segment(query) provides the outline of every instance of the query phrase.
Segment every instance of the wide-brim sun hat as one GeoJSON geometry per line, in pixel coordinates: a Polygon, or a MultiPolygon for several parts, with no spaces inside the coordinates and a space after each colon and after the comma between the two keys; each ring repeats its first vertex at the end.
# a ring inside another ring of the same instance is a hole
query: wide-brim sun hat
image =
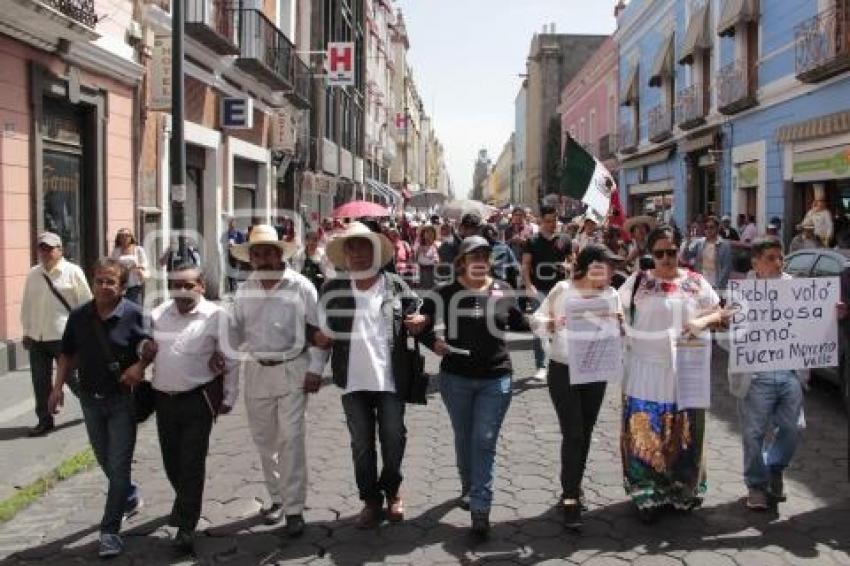
{"type": "Polygon", "coordinates": [[[657,221],[654,217],[647,215],[639,215],[627,219],[624,224],[623,228],[625,231],[630,233],[634,227],[643,224],[648,227],[648,231],[652,231],[657,225],[657,221]]]}
{"type": "Polygon", "coordinates": [[[345,246],[346,241],[357,238],[363,238],[371,240],[375,249],[379,251],[379,268],[384,266],[392,260],[395,254],[395,248],[392,242],[385,235],[374,232],[361,222],[354,221],[342,231],[334,235],[327,245],[325,252],[328,259],[335,268],[343,270],[347,269],[345,246]]]}
{"type": "Polygon", "coordinates": [[[248,263],[250,260],[250,249],[255,246],[260,245],[269,245],[274,246],[281,250],[283,259],[288,259],[295,255],[299,248],[297,242],[288,242],[279,240],[277,231],[273,226],[266,224],[252,226],[248,242],[236,245],[231,248],[231,255],[239,261],[248,263]]]}

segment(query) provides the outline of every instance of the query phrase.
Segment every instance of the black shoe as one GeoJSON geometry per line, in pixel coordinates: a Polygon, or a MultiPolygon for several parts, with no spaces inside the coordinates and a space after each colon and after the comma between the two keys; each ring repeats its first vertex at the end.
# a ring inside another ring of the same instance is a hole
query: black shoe
{"type": "Polygon", "coordinates": [[[126,521],[136,516],[140,512],[144,505],[144,501],[137,492],[135,496],[128,498],[125,504],[122,520],[126,521]]]}
{"type": "Polygon", "coordinates": [[[192,531],[180,528],[176,534],[172,542],[175,549],[180,553],[186,555],[195,555],[194,542],[194,535],[192,531]]]}
{"type": "Polygon", "coordinates": [[[490,532],[489,511],[471,511],[471,517],[472,521],[471,528],[471,532],[475,537],[483,540],[488,538],[490,532]]]}
{"type": "Polygon", "coordinates": [[[580,529],[583,526],[581,505],[578,500],[570,499],[562,501],[562,509],[565,528],[576,530],[580,529]]]}
{"type": "Polygon", "coordinates": [[[285,529],[286,533],[289,538],[296,538],[303,535],[305,528],[305,522],[303,517],[300,513],[295,515],[286,515],[286,525],[285,529]]]}
{"type": "Polygon", "coordinates": [[[457,500],[457,506],[461,509],[465,511],[470,511],[470,497],[467,493],[463,493],[457,500]]]}
{"type": "Polygon", "coordinates": [[[770,499],[774,502],[786,502],[787,497],[784,491],[784,483],[782,471],[772,471],[770,475],[767,492],[770,499]]]}
{"type": "Polygon", "coordinates": [[[54,421],[44,421],[39,423],[28,431],[28,437],[39,437],[47,435],[50,432],[55,429],[54,421]]]}
{"type": "Polygon", "coordinates": [[[652,508],[638,508],[637,513],[639,520],[645,525],[651,525],[655,523],[659,518],[659,509],[654,507],[652,508]]]}
{"type": "Polygon", "coordinates": [[[283,505],[279,503],[273,503],[269,508],[261,509],[260,514],[262,516],[263,520],[266,525],[275,525],[281,522],[284,517],[283,505]]]}

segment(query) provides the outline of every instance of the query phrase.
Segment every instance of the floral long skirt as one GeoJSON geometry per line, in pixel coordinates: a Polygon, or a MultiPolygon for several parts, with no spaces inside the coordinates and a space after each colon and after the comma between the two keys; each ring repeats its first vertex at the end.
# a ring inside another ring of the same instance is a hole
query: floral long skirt
{"type": "Polygon", "coordinates": [[[675,401],[675,375],[668,365],[631,358],[624,387],[621,444],[625,491],[640,509],[671,506],[684,511],[700,506],[707,488],[707,480],[704,463],[705,411],[701,409],[678,410],[675,401]]]}

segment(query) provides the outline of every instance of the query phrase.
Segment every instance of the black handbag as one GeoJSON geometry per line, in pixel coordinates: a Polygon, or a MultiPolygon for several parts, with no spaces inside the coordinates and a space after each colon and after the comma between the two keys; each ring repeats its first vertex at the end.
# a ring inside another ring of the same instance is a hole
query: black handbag
{"type": "MultiPolygon", "coordinates": [[[[133,400],[135,418],[137,423],[141,423],[147,420],[154,411],[155,405],[155,397],[153,388],[150,381],[144,380],[131,388],[133,400]]],[[[116,381],[120,381],[121,377],[120,365],[110,345],[102,324],[93,317],[92,322],[93,330],[101,346],[103,353],[107,360],[109,367],[109,371],[114,374],[116,381]]]]}
{"type": "Polygon", "coordinates": [[[414,337],[412,350],[408,344],[408,337],[406,332],[402,332],[399,340],[394,347],[395,353],[393,366],[396,379],[397,392],[406,403],[423,405],[427,404],[427,394],[429,383],[429,377],[424,370],[424,356],[421,354],[419,340],[414,337]]]}

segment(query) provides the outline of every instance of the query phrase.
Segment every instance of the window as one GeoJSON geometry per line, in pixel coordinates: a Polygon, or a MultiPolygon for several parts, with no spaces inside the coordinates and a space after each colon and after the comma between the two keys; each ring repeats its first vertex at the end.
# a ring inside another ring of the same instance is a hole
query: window
{"type": "Polygon", "coordinates": [[[799,254],[793,255],[786,261],[785,272],[791,275],[798,276],[802,276],[806,277],[810,274],[816,255],[812,253],[801,253],[799,254]]]}

